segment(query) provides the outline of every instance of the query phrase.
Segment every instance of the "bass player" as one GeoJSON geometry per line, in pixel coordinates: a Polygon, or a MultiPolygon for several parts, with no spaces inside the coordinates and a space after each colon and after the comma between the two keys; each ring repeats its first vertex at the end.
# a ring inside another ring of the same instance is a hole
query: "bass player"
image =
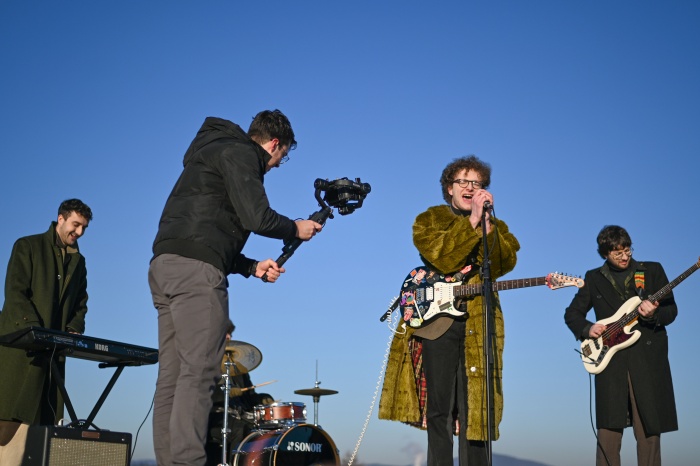
{"type": "MultiPolygon", "coordinates": [[[[665,327],[675,321],[678,310],[671,292],[658,302],[650,302],[646,297],[658,291],[669,283],[663,268],[659,262],[639,262],[632,258],[632,240],[623,227],[611,225],[603,228],[597,236],[598,254],[606,261],[603,265],[586,273],[584,286],[580,288],[565,312],[565,322],[577,339],[599,338],[606,329],[606,325],[587,321],[586,316],[590,309],[594,309],[596,320],[611,318],[626,301],[636,296],[642,300],[637,309],[639,317],[634,329],[642,333],[636,343],[616,353],[602,372],[597,373],[595,380],[598,439],[596,466],[619,466],[623,430],[631,424],[636,439],[638,464],[648,466],[661,466],[660,433],[678,430],[675,402],[668,353],[668,339],[665,327]]],[[[612,325],[611,321],[606,321],[608,328],[612,325]]]]}

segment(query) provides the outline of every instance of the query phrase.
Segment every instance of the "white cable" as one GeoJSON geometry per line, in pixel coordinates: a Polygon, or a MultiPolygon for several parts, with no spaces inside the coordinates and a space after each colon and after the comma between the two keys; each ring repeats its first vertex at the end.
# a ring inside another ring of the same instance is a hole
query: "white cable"
{"type": "MultiPolygon", "coordinates": [[[[370,406],[369,411],[363,426],[354,450],[351,455],[347,466],[352,466],[354,460],[357,454],[373,412],[377,397],[382,381],[385,369],[387,365],[391,347],[391,344],[399,322],[402,319],[397,319],[396,324],[394,324],[392,329],[392,320],[391,313],[388,317],[387,324],[392,333],[389,339],[383,360],[377,383],[370,406]]],[[[395,297],[391,302],[393,303],[396,299],[395,297]]],[[[405,332],[405,323],[404,325],[404,334],[405,332]]]]}

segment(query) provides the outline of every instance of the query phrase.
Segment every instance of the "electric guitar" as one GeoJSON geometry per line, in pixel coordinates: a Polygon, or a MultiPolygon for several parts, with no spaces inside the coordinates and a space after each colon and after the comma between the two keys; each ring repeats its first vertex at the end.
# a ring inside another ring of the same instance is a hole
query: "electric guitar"
{"type": "MultiPolygon", "coordinates": [[[[430,323],[435,317],[442,316],[461,317],[467,312],[456,310],[453,301],[457,298],[473,296],[482,294],[482,283],[464,284],[454,280],[456,276],[462,277],[469,272],[469,267],[452,276],[446,276],[423,266],[414,269],[409,273],[403,283],[400,295],[389,308],[385,316],[391,313],[400,304],[402,318],[411,328],[420,328],[430,323]]],[[[551,273],[544,277],[500,281],[492,283],[492,291],[497,291],[528,287],[545,285],[552,289],[556,289],[571,286],[582,287],[585,281],[581,278],[555,273],[551,273]]]]}
{"type": "MultiPolygon", "coordinates": [[[[641,336],[640,331],[630,329],[636,324],[639,317],[639,307],[643,300],[638,297],[632,297],[621,306],[613,316],[596,322],[607,327],[599,337],[584,340],[581,345],[581,355],[584,367],[589,373],[598,374],[604,370],[615,353],[634,344],[641,336]]],[[[700,258],[697,262],[678,277],[655,293],[646,299],[652,302],[657,302],[665,296],[675,287],[700,268],[700,258]]]]}

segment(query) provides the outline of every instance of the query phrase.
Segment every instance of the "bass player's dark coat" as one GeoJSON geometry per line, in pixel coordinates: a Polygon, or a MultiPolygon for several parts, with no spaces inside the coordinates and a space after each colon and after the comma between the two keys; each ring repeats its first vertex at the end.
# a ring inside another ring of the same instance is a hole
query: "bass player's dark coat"
{"type": "MultiPolygon", "coordinates": [[[[643,424],[648,435],[656,435],[678,429],[673,386],[668,355],[668,338],[666,327],[674,321],[678,312],[673,295],[671,292],[660,300],[660,305],[651,321],[639,319],[632,329],[642,332],[640,338],[631,346],[615,353],[606,368],[595,376],[597,428],[622,429],[628,426],[628,374],[632,384],[643,424]]],[[[663,268],[658,262],[639,262],[631,260],[623,291],[617,289],[606,262],[602,267],[588,271],[585,276],[585,284],[577,293],[565,313],[565,322],[578,340],[588,337],[588,330],[594,322],[587,320],[586,315],[592,307],[595,312],[595,322],[613,316],[628,299],[637,296],[635,285],[635,273],[643,272],[644,291],[643,298],[655,293],[669,283],[663,268]]]]}

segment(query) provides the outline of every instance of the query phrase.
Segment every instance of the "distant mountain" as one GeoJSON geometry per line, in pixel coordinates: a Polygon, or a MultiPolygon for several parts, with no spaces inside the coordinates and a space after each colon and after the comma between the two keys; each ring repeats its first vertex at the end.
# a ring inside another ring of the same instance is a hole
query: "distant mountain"
{"type": "MultiPolygon", "coordinates": [[[[552,466],[545,463],[540,462],[521,459],[505,455],[495,454],[493,456],[493,466],[552,466]]],[[[396,466],[394,465],[389,465],[374,463],[370,463],[368,464],[362,464],[362,466],[396,466]]],[[[457,458],[454,458],[454,466],[459,466],[459,462],[457,458]]],[[[424,462],[422,466],[428,466],[424,462]]],[[[342,461],[340,466],[343,466],[342,461]]],[[[414,466],[412,465],[405,465],[408,466],[414,466]]]]}
{"type": "MultiPolygon", "coordinates": [[[[505,455],[493,454],[493,466],[551,466],[544,463],[533,461],[521,459],[505,455]]],[[[458,465],[458,460],[455,459],[455,465],[459,466],[458,465]]]]}

